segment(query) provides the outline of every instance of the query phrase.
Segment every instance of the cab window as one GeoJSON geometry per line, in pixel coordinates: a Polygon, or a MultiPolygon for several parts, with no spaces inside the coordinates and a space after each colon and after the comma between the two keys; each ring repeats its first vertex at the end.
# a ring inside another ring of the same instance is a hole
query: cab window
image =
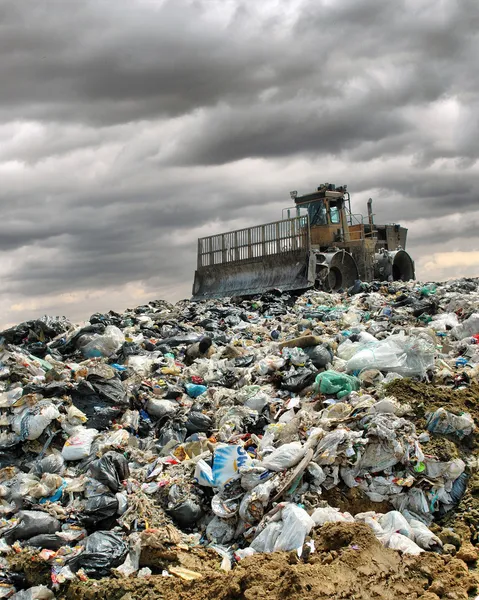
{"type": "Polygon", "coordinates": [[[330,209],[330,220],[332,224],[339,224],[340,222],[340,215],[339,211],[337,207],[331,206],[330,209]]]}

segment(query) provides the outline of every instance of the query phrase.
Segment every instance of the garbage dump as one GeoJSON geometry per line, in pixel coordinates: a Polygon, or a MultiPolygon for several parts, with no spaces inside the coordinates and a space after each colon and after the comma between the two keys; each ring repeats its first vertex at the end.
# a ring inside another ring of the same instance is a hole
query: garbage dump
{"type": "Polygon", "coordinates": [[[283,577],[298,578],[298,586],[280,597],[337,597],[347,593],[366,599],[370,576],[383,569],[376,585],[386,595],[400,592],[391,582],[401,580],[402,592],[414,598],[472,597],[478,583],[473,568],[479,556],[479,481],[477,451],[477,421],[479,414],[479,280],[465,279],[436,284],[409,282],[367,283],[347,292],[329,293],[311,290],[298,296],[274,290],[256,297],[171,303],[157,301],[120,313],[93,314],[87,323],[76,326],[64,318],[43,317],[0,332],[0,598],[90,598],[95,590],[107,598],[142,597],[148,587],[150,597],[201,597],[230,598],[249,586],[277,598],[283,577]]]}

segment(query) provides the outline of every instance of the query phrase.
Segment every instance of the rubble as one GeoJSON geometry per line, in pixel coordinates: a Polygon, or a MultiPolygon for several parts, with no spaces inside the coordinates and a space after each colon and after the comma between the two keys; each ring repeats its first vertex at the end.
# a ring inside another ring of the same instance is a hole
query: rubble
{"type": "MultiPolygon", "coordinates": [[[[132,598],[146,584],[175,597],[181,585],[208,586],[236,586],[245,564],[255,574],[255,565],[294,564],[305,595],[308,577],[317,582],[353,556],[356,567],[381,549],[390,562],[384,573],[400,573],[407,593],[413,593],[406,571],[454,564],[466,598],[476,587],[473,568],[478,558],[479,522],[477,439],[479,388],[479,281],[461,280],[432,285],[404,282],[363,284],[356,295],[310,291],[296,296],[275,291],[255,297],[170,304],[159,300],[124,313],[93,314],[88,323],[76,327],[65,319],[46,317],[0,332],[0,558],[2,573],[0,598],[88,597],[93,585],[112,587],[107,597],[121,597],[122,580],[132,598]]],[[[450,584],[439,573],[431,575],[429,597],[444,595],[450,584]]],[[[360,599],[370,597],[355,586],[348,591],[360,599]]],[[[390,584],[383,580],[384,595],[390,584]]]]}

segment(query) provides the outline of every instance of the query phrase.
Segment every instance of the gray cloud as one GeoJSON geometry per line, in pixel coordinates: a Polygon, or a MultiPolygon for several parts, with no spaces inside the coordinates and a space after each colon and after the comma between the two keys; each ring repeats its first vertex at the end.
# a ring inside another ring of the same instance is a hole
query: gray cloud
{"type": "Polygon", "coordinates": [[[479,251],[477,239],[479,180],[478,151],[479,77],[475,63],[479,50],[479,6],[475,0],[449,1],[295,0],[136,0],[68,2],[5,0],[0,4],[0,200],[3,227],[0,239],[0,305],[5,323],[49,311],[85,317],[95,309],[120,308],[163,294],[172,299],[188,294],[195,265],[196,236],[279,219],[293,188],[305,193],[324,181],[349,184],[356,212],[364,212],[367,197],[374,196],[377,220],[406,222],[419,265],[436,265],[435,252],[479,251]]]}

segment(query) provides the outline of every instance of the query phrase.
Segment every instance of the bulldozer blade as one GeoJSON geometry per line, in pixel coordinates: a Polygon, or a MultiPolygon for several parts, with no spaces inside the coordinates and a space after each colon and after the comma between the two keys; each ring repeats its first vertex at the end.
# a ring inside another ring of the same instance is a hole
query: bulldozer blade
{"type": "Polygon", "coordinates": [[[307,289],[313,287],[315,282],[315,255],[303,251],[265,256],[259,259],[221,264],[204,267],[196,271],[193,288],[193,300],[239,296],[244,296],[260,294],[275,289],[283,291],[293,291],[307,289]]]}
{"type": "Polygon", "coordinates": [[[375,255],[375,278],[384,281],[391,279],[395,281],[408,281],[415,278],[415,267],[414,262],[409,254],[404,249],[391,252],[383,252],[375,255]]]}

